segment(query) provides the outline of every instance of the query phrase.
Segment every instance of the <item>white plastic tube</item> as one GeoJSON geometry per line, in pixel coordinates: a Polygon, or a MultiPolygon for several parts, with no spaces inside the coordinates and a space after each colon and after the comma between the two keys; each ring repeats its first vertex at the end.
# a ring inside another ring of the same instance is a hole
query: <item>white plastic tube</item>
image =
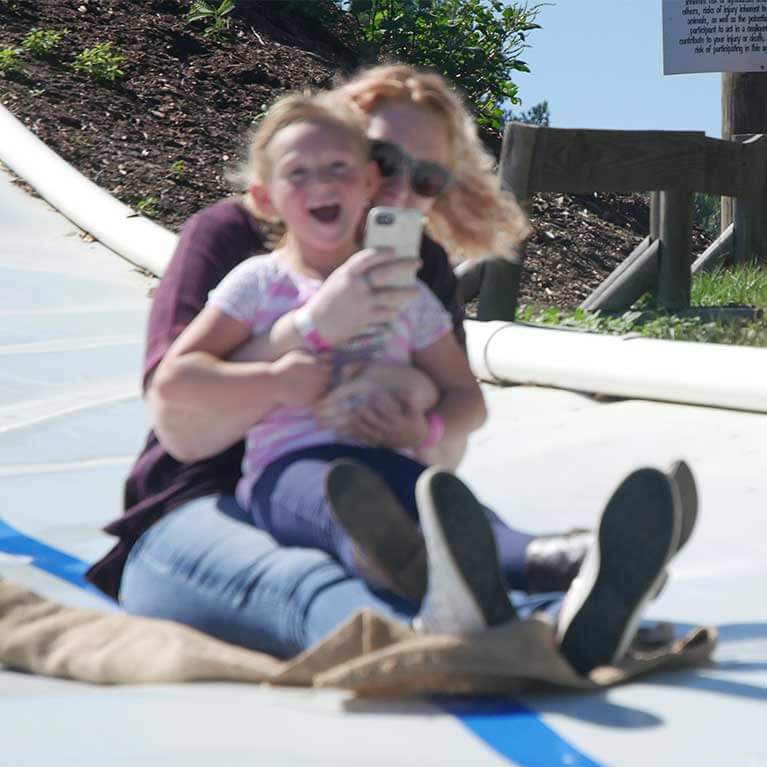
{"type": "Polygon", "coordinates": [[[466,329],[470,363],[476,376],[483,380],[498,383],[533,384],[624,397],[719,407],[767,413],[767,350],[761,348],[648,339],[631,336],[612,336],[528,326],[510,323],[466,321],[466,329]]]}
{"type": "Polygon", "coordinates": [[[0,104],[0,160],[35,189],[47,202],[79,227],[124,258],[159,276],[163,273],[175,247],[176,235],[132,210],[85,177],[50,149],[0,104]]]}

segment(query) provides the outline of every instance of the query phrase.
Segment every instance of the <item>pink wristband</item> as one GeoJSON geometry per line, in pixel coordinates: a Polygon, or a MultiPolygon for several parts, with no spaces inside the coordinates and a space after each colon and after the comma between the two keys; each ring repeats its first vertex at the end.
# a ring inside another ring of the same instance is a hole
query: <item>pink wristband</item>
{"type": "Polygon", "coordinates": [[[305,344],[312,352],[319,353],[329,351],[332,347],[323,337],[317,329],[307,309],[302,307],[295,312],[293,316],[293,323],[296,330],[301,337],[305,344]]]}
{"type": "Polygon", "coordinates": [[[419,445],[418,450],[424,450],[434,447],[443,437],[445,425],[442,417],[437,411],[430,411],[427,415],[428,431],[427,435],[423,442],[419,445]]]}

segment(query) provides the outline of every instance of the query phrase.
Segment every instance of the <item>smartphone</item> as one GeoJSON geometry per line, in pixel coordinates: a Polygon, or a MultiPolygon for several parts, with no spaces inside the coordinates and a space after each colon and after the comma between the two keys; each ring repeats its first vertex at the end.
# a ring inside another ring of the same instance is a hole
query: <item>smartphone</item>
{"type": "Polygon", "coordinates": [[[382,206],[372,208],[368,213],[365,232],[364,248],[386,247],[392,248],[398,258],[417,258],[420,253],[423,225],[423,215],[416,210],[382,206]]]}

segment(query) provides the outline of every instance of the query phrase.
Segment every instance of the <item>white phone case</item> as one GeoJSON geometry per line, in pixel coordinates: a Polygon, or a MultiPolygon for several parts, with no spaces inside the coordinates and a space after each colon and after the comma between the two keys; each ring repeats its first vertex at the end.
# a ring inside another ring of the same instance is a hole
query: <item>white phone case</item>
{"type": "Polygon", "coordinates": [[[364,244],[365,248],[376,247],[388,247],[393,249],[400,258],[416,258],[420,252],[423,224],[423,216],[417,210],[378,206],[371,209],[368,213],[364,244]]]}

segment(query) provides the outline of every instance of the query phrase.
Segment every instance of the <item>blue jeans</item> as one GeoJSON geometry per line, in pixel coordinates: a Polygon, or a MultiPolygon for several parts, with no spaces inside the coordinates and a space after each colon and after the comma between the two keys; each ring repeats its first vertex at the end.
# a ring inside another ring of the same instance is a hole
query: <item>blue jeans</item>
{"type": "MultiPolygon", "coordinates": [[[[154,524],[133,546],[122,576],[120,602],[131,613],[179,621],[223,640],[284,658],[293,656],[313,645],[363,607],[407,623],[413,615],[413,609],[389,595],[374,594],[362,581],[347,574],[342,566],[327,554],[314,549],[279,547],[268,534],[256,528],[231,496],[209,496],[186,503],[154,524]]],[[[538,609],[557,609],[559,597],[550,595],[526,597],[512,596],[521,619],[538,609]]]]}

